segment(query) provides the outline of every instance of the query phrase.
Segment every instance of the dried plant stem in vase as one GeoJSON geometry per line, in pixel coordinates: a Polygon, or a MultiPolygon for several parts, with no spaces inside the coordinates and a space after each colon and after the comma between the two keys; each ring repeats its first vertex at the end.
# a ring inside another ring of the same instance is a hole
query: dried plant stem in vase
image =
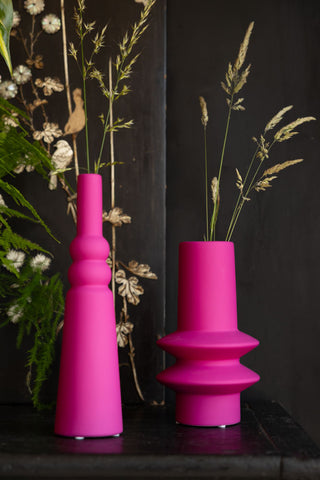
{"type": "MultiPolygon", "coordinates": [[[[282,127],[271,138],[271,132],[282,121],[284,117],[294,106],[290,105],[281,109],[267,124],[263,132],[258,138],[254,137],[252,139],[256,146],[244,178],[237,167],[236,172],[236,187],[240,190],[238,195],[227,231],[225,240],[230,241],[240,215],[244,206],[250,199],[251,193],[264,191],[272,186],[272,181],[276,179],[279,172],[291,166],[301,163],[303,159],[288,160],[282,163],[269,167],[261,173],[261,169],[269,159],[271,150],[278,144],[288,140],[299,133],[295,128],[303,124],[315,120],[312,116],[299,118],[282,127]]],[[[206,101],[203,97],[199,97],[201,112],[201,120],[204,132],[204,160],[205,182],[205,208],[206,230],[205,240],[216,240],[216,227],[218,218],[221,190],[221,178],[232,113],[236,111],[240,112],[245,111],[244,98],[236,98],[246,84],[250,72],[251,64],[244,68],[247,53],[250,39],[255,22],[251,22],[247,30],[243,41],[240,46],[238,55],[234,64],[229,63],[225,78],[221,85],[227,96],[226,100],[228,111],[224,137],[222,147],[218,172],[211,182],[212,204],[211,220],[209,229],[209,214],[208,209],[209,197],[208,190],[207,127],[209,118],[206,101]]]]}

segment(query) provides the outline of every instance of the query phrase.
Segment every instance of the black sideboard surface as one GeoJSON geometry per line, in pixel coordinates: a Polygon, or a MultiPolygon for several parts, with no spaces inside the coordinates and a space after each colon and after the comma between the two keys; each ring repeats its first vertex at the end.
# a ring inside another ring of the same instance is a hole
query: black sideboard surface
{"type": "Polygon", "coordinates": [[[237,479],[258,479],[313,480],[320,479],[320,450],[279,404],[269,401],[253,401],[242,403],[242,424],[224,428],[205,428],[189,427],[176,424],[173,407],[159,406],[136,406],[124,407],[124,432],[119,438],[86,439],[82,440],[59,437],[53,434],[54,415],[50,413],[37,413],[29,406],[0,406],[0,478],[13,479],[129,479],[210,479],[214,480],[237,479]]]}

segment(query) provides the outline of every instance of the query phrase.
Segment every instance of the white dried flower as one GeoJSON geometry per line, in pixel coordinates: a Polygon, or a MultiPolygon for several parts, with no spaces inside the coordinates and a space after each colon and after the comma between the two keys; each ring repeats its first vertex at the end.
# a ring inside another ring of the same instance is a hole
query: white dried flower
{"type": "Polygon", "coordinates": [[[51,143],[53,142],[55,137],[57,138],[62,136],[63,132],[62,131],[56,123],[45,122],[43,125],[43,131],[36,131],[33,133],[33,137],[35,140],[39,140],[43,139],[43,141],[47,143],[51,143]]]}
{"type": "Polygon", "coordinates": [[[23,311],[21,307],[17,304],[12,304],[7,311],[7,314],[11,322],[15,324],[19,321],[23,314],[23,311]]]}
{"type": "Polygon", "coordinates": [[[8,80],[1,83],[0,84],[0,96],[5,99],[8,100],[15,98],[16,95],[18,91],[17,85],[13,82],[9,80],[8,80]]]}
{"type": "Polygon", "coordinates": [[[33,165],[29,164],[21,163],[16,166],[13,171],[17,174],[19,174],[23,172],[24,170],[29,173],[35,170],[35,167],[33,165]]]}
{"type": "Polygon", "coordinates": [[[131,223],[131,217],[128,215],[123,213],[123,210],[119,207],[115,207],[108,212],[109,213],[105,212],[103,214],[103,221],[107,221],[111,223],[113,225],[117,227],[123,226],[121,225],[131,223]]]}
{"type": "MultiPolygon", "coordinates": [[[[19,271],[23,264],[25,259],[25,253],[21,251],[11,250],[10,250],[6,256],[7,260],[9,260],[12,264],[15,269],[19,271]]],[[[5,268],[8,268],[5,266],[4,264],[5,268]]]]}
{"type": "Polygon", "coordinates": [[[64,85],[62,84],[58,78],[45,77],[44,81],[39,78],[35,80],[35,85],[40,88],[43,88],[45,97],[46,96],[50,96],[54,91],[59,92],[60,92],[64,89],[64,85]]]}
{"type": "Polygon", "coordinates": [[[12,28],[15,28],[19,26],[21,19],[21,17],[18,11],[14,11],[13,13],[13,17],[12,28]]]}
{"type": "Polygon", "coordinates": [[[44,17],[43,18],[41,22],[42,28],[45,32],[49,34],[53,34],[59,31],[61,26],[61,22],[59,18],[54,14],[49,14],[44,17]]]}
{"type": "Polygon", "coordinates": [[[7,206],[4,200],[2,195],[0,193],[0,206],[7,207],[7,206]]]}
{"type": "Polygon", "coordinates": [[[3,118],[4,124],[5,126],[14,127],[16,128],[19,124],[18,118],[16,119],[12,117],[18,117],[18,115],[16,112],[12,112],[11,116],[4,116],[3,118]]]}
{"type": "Polygon", "coordinates": [[[40,13],[44,10],[45,5],[43,0],[25,0],[24,5],[24,7],[30,15],[35,16],[33,15],[37,15],[40,13]]]}
{"type": "Polygon", "coordinates": [[[35,271],[39,271],[42,272],[48,269],[51,263],[51,262],[50,258],[42,254],[37,254],[36,256],[31,259],[30,264],[31,268],[35,271]]]}
{"type": "Polygon", "coordinates": [[[31,71],[27,66],[23,65],[19,65],[14,69],[12,77],[17,85],[21,85],[25,84],[31,79],[32,75],[31,71]]]}

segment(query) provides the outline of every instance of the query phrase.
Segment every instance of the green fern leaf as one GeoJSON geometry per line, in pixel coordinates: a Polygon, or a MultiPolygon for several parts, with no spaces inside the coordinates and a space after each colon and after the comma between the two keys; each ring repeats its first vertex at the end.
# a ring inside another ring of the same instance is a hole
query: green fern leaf
{"type": "Polygon", "coordinates": [[[10,31],[12,26],[13,18],[13,9],[11,0],[0,0],[0,52],[4,59],[7,65],[11,76],[12,74],[12,66],[11,62],[9,45],[10,41],[10,31]]]}
{"type": "Polygon", "coordinates": [[[6,182],[0,178],[0,189],[6,192],[14,200],[17,205],[22,206],[28,209],[32,214],[37,221],[44,227],[48,234],[58,242],[58,240],[54,237],[49,228],[41,218],[34,208],[26,199],[18,189],[12,185],[6,182]]]}

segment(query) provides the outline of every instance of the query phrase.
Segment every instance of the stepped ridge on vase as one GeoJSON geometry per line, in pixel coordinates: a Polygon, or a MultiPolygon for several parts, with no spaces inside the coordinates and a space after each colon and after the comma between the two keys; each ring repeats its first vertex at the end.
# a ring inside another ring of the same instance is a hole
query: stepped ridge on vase
{"type": "Polygon", "coordinates": [[[77,197],[77,235],[71,244],[70,251],[73,262],[69,269],[68,276],[71,287],[67,294],[66,300],[56,415],[55,433],[63,436],[80,437],[96,437],[117,435],[122,432],[122,419],[120,385],[114,306],[112,293],[108,287],[112,273],[106,262],[109,251],[109,245],[102,235],[102,180],[99,174],[83,174],[78,176],[77,197]]]}
{"type": "Polygon", "coordinates": [[[230,242],[182,242],[179,248],[178,326],[177,331],[164,337],[157,342],[160,347],[176,357],[176,363],[156,376],[159,381],[176,392],[176,421],[187,425],[210,426],[230,425],[240,422],[240,392],[259,380],[259,375],[240,364],[239,358],[257,346],[259,342],[252,337],[239,331],[237,327],[236,279],[235,274],[234,245],[230,242]]]}

